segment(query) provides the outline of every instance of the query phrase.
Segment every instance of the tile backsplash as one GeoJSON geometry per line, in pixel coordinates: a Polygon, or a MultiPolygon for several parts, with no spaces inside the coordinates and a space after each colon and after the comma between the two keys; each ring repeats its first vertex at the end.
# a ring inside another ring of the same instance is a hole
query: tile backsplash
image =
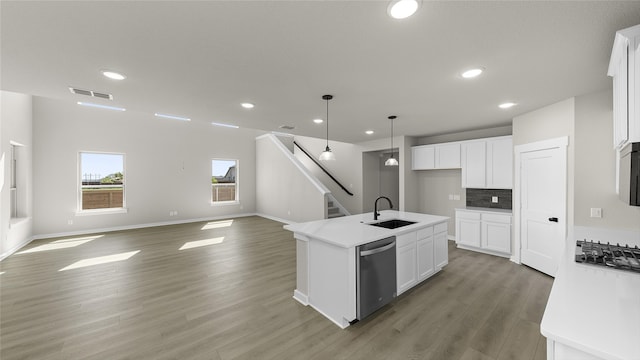
{"type": "Polygon", "coordinates": [[[466,188],[466,206],[469,207],[497,208],[498,209],[512,209],[512,189],[478,189],[466,188]],[[498,202],[496,203],[492,202],[492,197],[498,197],[498,202]]]}

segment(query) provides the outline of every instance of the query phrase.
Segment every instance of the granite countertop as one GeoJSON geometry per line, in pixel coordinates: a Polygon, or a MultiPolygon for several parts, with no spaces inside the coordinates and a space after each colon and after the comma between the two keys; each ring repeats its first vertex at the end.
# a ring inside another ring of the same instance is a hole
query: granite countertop
{"type": "Polygon", "coordinates": [[[439,223],[448,221],[448,217],[424,214],[391,210],[381,210],[377,221],[373,221],[373,213],[368,213],[330,219],[319,220],[315,221],[285,225],[285,229],[304,236],[347,248],[353,247],[392,236],[410,232],[439,223]],[[371,223],[383,221],[392,219],[398,219],[417,222],[416,223],[395,229],[389,229],[368,225],[371,223]]]}
{"type": "Polygon", "coordinates": [[[601,358],[609,360],[638,359],[637,344],[640,339],[640,273],[607,268],[575,262],[575,241],[584,238],[598,240],[610,241],[635,245],[640,241],[640,233],[630,232],[626,236],[619,231],[581,227],[576,227],[570,231],[566,248],[557,272],[541,324],[541,333],[547,338],[601,358]]]}

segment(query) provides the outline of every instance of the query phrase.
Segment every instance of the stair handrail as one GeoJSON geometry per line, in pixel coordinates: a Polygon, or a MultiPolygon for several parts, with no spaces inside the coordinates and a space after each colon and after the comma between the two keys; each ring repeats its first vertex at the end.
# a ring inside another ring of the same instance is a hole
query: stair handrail
{"type": "Polygon", "coordinates": [[[339,185],[341,189],[345,191],[348,195],[353,196],[355,195],[351,192],[343,185],[320,163],[305,149],[299,144],[295,141],[292,143],[296,146],[308,157],[322,170],[337,184],[339,185]]]}

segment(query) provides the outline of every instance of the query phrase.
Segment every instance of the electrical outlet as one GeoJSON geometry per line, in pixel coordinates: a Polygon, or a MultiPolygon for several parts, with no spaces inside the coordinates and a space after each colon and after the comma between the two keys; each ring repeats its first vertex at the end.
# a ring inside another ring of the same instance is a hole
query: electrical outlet
{"type": "Polygon", "coordinates": [[[67,224],[68,222],[68,225],[73,225],[73,220],[68,220],[67,224]]]}
{"type": "Polygon", "coordinates": [[[498,203],[498,197],[496,196],[492,196],[492,203],[498,203]]]}
{"type": "Polygon", "coordinates": [[[602,218],[602,208],[591,208],[590,211],[590,216],[593,218],[602,218]]]}
{"type": "Polygon", "coordinates": [[[460,195],[459,194],[455,194],[453,199],[456,200],[460,200],[460,195]]]}
{"type": "Polygon", "coordinates": [[[176,210],[174,210],[174,216],[177,216],[178,215],[178,211],[176,210]]]}
{"type": "Polygon", "coordinates": [[[454,195],[453,194],[449,194],[448,197],[449,200],[453,200],[454,199],[454,195]]]}

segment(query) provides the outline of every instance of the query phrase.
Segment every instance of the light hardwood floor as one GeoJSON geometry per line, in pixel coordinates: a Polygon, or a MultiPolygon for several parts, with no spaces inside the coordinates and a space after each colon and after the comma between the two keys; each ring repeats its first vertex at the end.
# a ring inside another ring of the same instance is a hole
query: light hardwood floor
{"type": "Polygon", "coordinates": [[[196,223],[105,233],[95,239],[80,236],[35,241],[0,263],[0,356],[1,360],[22,359],[448,359],[544,359],[546,355],[545,339],[540,335],[539,325],[553,280],[538,272],[505,259],[457,249],[450,241],[449,264],[440,273],[401,296],[366,320],[342,330],[315,311],[296,302],[292,297],[295,286],[295,242],[291,233],[282,229],[283,224],[258,217],[246,217],[227,222],[196,223]],[[126,260],[61,270],[77,261],[139,251],[126,260]],[[179,250],[186,242],[210,240],[210,245],[179,250]]]}

